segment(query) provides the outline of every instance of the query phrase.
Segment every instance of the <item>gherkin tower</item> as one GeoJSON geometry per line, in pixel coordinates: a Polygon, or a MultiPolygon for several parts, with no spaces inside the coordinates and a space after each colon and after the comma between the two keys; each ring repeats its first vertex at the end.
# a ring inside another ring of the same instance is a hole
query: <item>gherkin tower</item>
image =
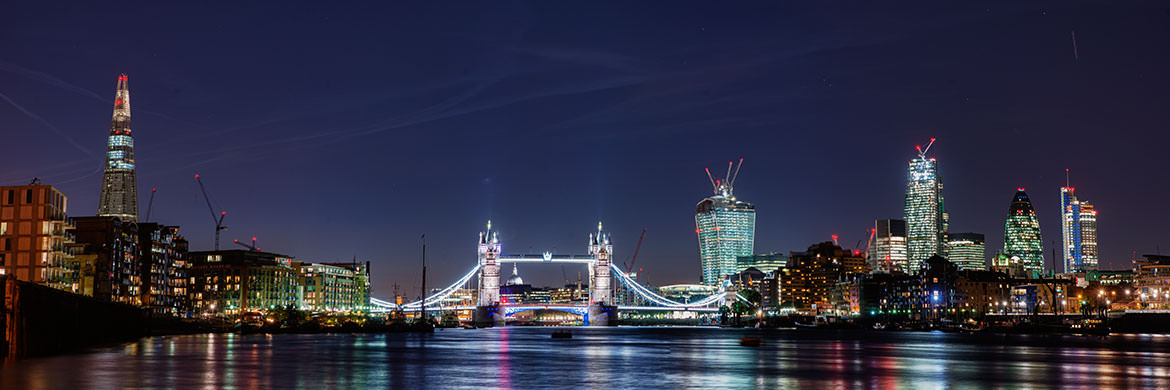
{"type": "Polygon", "coordinates": [[[1031,271],[1044,272],[1044,261],[1042,247],[1042,241],[1039,223],[1030,200],[1023,188],[1019,188],[1012,201],[1005,224],[1004,239],[1004,253],[1010,256],[1018,257],[1026,270],[1031,271]]]}

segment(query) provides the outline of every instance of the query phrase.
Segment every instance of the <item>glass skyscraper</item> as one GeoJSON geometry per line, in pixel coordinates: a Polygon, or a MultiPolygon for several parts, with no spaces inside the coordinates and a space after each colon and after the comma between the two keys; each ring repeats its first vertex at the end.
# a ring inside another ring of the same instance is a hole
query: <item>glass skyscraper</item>
{"type": "Polygon", "coordinates": [[[986,270],[987,266],[986,262],[985,239],[984,235],[979,233],[950,233],[948,236],[947,250],[949,255],[948,260],[957,265],[960,270],[986,270]]]}
{"type": "Polygon", "coordinates": [[[1025,270],[1029,272],[1036,271],[1043,272],[1044,264],[1040,226],[1029,198],[1023,188],[1019,188],[1012,201],[1005,224],[1004,239],[1004,248],[1003,252],[1009,256],[1019,257],[1025,270]]]}
{"type": "Polygon", "coordinates": [[[1061,198],[1064,272],[1083,272],[1097,269],[1098,263],[1096,210],[1089,202],[1078,200],[1075,194],[1075,188],[1067,186],[1061,188],[1061,198]]]}
{"type": "Polygon", "coordinates": [[[943,187],[938,170],[938,164],[934,158],[927,158],[926,154],[933,143],[934,139],[924,150],[920,146],[918,157],[909,162],[904,212],[904,218],[907,229],[907,245],[908,251],[907,272],[916,272],[925,260],[935,254],[946,256],[945,239],[949,226],[949,217],[945,208],[942,192],[943,187]]]}
{"type": "Polygon", "coordinates": [[[711,180],[715,194],[697,203],[695,219],[700,252],[702,284],[713,286],[719,285],[725,276],[736,273],[738,256],[752,256],[754,247],[754,230],[756,217],[754,205],[736,199],[733,192],[734,176],[730,175],[730,162],[727,176],[722,180],[711,180]]]}
{"type": "Polygon", "coordinates": [[[906,222],[902,220],[892,219],[876,220],[874,229],[871,233],[871,241],[868,246],[867,261],[872,270],[899,271],[906,271],[908,267],[908,260],[906,236],[906,222]]]}
{"type": "Polygon", "coordinates": [[[118,77],[115,104],[108,139],[106,160],[100,193],[99,209],[97,215],[102,216],[113,216],[125,221],[137,221],[137,194],[134,149],[131,127],[128,77],[123,74],[118,77]]]}

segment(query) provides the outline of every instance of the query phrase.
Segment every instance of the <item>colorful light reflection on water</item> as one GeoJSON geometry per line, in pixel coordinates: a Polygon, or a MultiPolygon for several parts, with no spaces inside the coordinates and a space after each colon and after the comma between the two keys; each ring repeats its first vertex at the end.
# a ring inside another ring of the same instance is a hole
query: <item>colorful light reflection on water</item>
{"type": "Polygon", "coordinates": [[[1170,337],[1132,335],[1096,337],[848,331],[760,330],[701,328],[572,328],[573,339],[551,339],[552,328],[514,328],[469,330],[449,329],[430,335],[400,334],[242,335],[229,334],[156,337],[118,347],[101,348],[77,354],[6,362],[0,369],[0,389],[228,388],[251,389],[273,388],[306,389],[367,387],[422,388],[764,388],[787,387],[827,388],[1052,387],[1119,387],[1170,388],[1170,337]],[[737,341],[746,336],[763,338],[761,347],[742,347],[737,341]]]}

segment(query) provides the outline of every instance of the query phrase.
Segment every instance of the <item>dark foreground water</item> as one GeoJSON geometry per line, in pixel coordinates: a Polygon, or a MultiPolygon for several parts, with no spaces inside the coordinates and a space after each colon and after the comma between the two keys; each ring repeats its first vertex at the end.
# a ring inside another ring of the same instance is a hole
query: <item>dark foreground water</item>
{"type": "Polygon", "coordinates": [[[426,388],[614,388],[882,388],[1000,387],[1005,388],[1170,388],[1170,337],[1137,335],[1101,337],[990,335],[848,331],[762,330],[704,328],[572,328],[573,339],[550,339],[551,328],[499,328],[474,330],[448,329],[429,335],[400,334],[266,335],[206,335],[157,337],[122,346],[98,349],[71,355],[10,361],[0,366],[0,389],[233,388],[237,389],[426,388]],[[762,337],[761,347],[742,347],[737,341],[744,336],[762,337]]]}

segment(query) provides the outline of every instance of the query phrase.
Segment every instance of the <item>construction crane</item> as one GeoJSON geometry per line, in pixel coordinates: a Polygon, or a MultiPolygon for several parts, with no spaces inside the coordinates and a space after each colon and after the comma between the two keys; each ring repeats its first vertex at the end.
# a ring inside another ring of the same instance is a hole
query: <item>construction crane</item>
{"type": "Polygon", "coordinates": [[[228,229],[223,223],[223,221],[226,216],[226,211],[221,211],[218,218],[217,218],[212,205],[205,189],[205,187],[200,178],[200,174],[196,174],[195,178],[200,187],[202,193],[208,207],[210,213],[213,219],[213,223],[215,224],[215,233],[214,250],[219,251],[219,244],[220,232],[228,229]]]}
{"type": "Polygon", "coordinates": [[[930,142],[927,146],[927,148],[922,148],[922,145],[915,145],[914,148],[918,150],[918,158],[927,159],[927,152],[930,151],[930,146],[935,144],[935,138],[930,138],[930,142]]]}
{"type": "Polygon", "coordinates": [[[153,203],[154,197],[155,199],[156,189],[152,187],[151,196],[148,204],[148,208],[144,222],[150,222],[150,217],[152,209],[153,203]]]}
{"type": "Polygon", "coordinates": [[[238,239],[234,240],[233,242],[238,245],[242,246],[249,249],[251,251],[259,251],[259,249],[256,245],[256,241],[257,241],[256,237],[252,237],[252,240],[250,245],[245,243],[240,242],[238,239]]]}
{"type": "Polygon", "coordinates": [[[871,228],[867,231],[868,235],[868,240],[866,241],[864,249],[860,249],[862,248],[861,244],[863,239],[859,239],[854,249],[856,254],[860,255],[863,254],[867,255],[868,251],[876,233],[876,229],[871,228]]]}
{"type": "Polygon", "coordinates": [[[642,231],[631,260],[629,264],[624,264],[626,271],[634,274],[635,281],[637,281],[638,272],[632,268],[635,264],[641,246],[646,232],[645,227],[642,231]]]}

